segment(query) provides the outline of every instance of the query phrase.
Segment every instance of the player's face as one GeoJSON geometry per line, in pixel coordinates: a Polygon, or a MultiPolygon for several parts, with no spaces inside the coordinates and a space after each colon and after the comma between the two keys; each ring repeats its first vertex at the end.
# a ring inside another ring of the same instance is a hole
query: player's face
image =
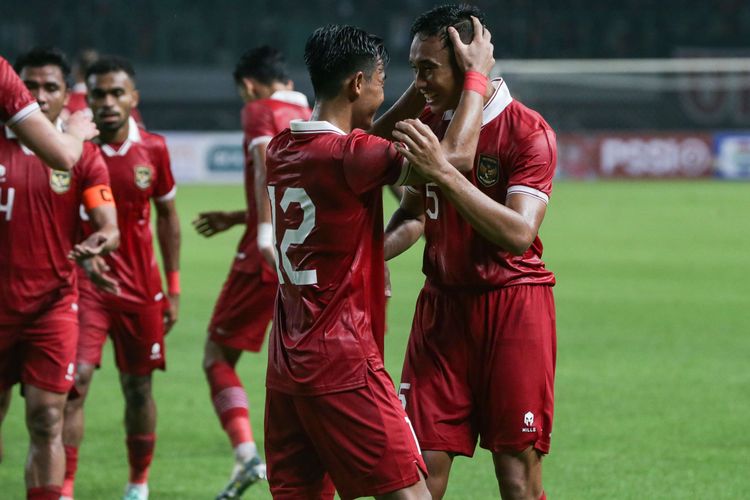
{"type": "Polygon", "coordinates": [[[87,82],[88,92],[88,103],[92,110],[97,127],[103,131],[115,131],[126,125],[132,109],[138,102],[138,93],[131,78],[123,71],[117,71],[108,73],[90,76],[87,82]]]}
{"type": "Polygon", "coordinates": [[[364,78],[360,95],[355,104],[353,111],[353,127],[366,130],[372,127],[374,117],[378,109],[382,104],[384,100],[384,86],[386,77],[383,63],[378,63],[376,68],[369,79],[364,78]]]}
{"type": "Polygon", "coordinates": [[[427,104],[433,113],[439,114],[451,109],[455,109],[460,99],[462,82],[457,74],[458,70],[453,62],[451,53],[438,36],[421,37],[418,33],[413,39],[410,50],[410,63],[415,75],[415,86],[424,96],[427,104]]]}
{"type": "Polygon", "coordinates": [[[49,120],[53,122],[58,118],[67,101],[68,96],[67,87],[61,68],[56,65],[46,65],[38,67],[24,67],[20,73],[20,77],[30,92],[36,99],[42,111],[49,120]]]}

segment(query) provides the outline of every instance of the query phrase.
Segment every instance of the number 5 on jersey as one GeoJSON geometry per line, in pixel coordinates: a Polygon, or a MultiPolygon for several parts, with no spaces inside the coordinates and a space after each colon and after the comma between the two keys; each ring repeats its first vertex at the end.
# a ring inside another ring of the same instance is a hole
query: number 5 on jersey
{"type": "Polygon", "coordinates": [[[291,245],[301,245],[310,234],[315,226],[316,208],[309,196],[303,188],[287,188],[284,193],[279,204],[282,213],[286,213],[291,204],[298,204],[303,212],[303,219],[298,228],[287,228],[282,225],[277,217],[276,196],[276,186],[267,186],[271,203],[274,242],[280,257],[276,263],[278,277],[280,285],[285,283],[283,269],[290,282],[295,285],[317,285],[317,273],[316,269],[300,270],[296,269],[291,262],[287,253],[291,245]],[[280,229],[284,231],[280,246],[278,245],[277,234],[280,229]]]}

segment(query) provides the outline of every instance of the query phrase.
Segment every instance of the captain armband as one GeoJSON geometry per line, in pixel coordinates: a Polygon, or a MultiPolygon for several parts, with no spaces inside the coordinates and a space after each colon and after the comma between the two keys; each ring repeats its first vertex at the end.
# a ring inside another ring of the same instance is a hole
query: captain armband
{"type": "Polygon", "coordinates": [[[106,205],[115,206],[114,198],[110,186],[102,184],[87,188],[83,193],[83,204],[87,211],[89,211],[95,208],[106,205]]]}

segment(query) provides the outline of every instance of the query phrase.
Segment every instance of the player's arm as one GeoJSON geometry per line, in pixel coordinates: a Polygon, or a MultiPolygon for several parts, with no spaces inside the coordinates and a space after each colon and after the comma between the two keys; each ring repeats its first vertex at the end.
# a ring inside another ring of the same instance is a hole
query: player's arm
{"type": "Polygon", "coordinates": [[[266,185],[266,158],[267,146],[269,141],[264,141],[253,146],[251,152],[253,157],[254,179],[254,190],[258,224],[257,233],[257,242],[260,253],[271,267],[275,267],[276,263],[276,258],[273,243],[273,236],[271,214],[271,204],[266,185]]]}
{"type": "Polygon", "coordinates": [[[387,261],[401,254],[413,245],[423,233],[425,220],[423,199],[420,192],[409,188],[403,189],[403,194],[399,208],[393,214],[385,230],[384,247],[384,256],[387,261]]]}
{"type": "MultiPolygon", "coordinates": [[[[494,47],[491,42],[491,33],[483,27],[477,18],[472,17],[474,35],[471,43],[465,44],[461,41],[457,31],[450,26],[448,31],[457,64],[465,76],[464,87],[460,100],[440,145],[447,161],[462,172],[472,171],[481,127],[485,93],[490,85],[487,78],[495,62],[493,56],[494,47]],[[483,76],[484,89],[481,88],[481,80],[483,76]]],[[[402,135],[394,132],[396,138],[402,141],[402,135]]]]}
{"type": "Polygon", "coordinates": [[[165,323],[166,331],[169,331],[178,319],[180,287],[179,278],[179,264],[181,237],[179,221],[174,198],[169,199],[155,200],[157,235],[163,260],[163,265],[167,280],[167,294],[169,306],[165,313],[165,323]]]}
{"type": "Polygon", "coordinates": [[[82,196],[83,206],[94,230],[85,240],[74,246],[68,257],[76,260],[80,263],[95,256],[108,254],[119,246],[120,235],[117,223],[117,212],[110,186],[103,184],[97,184],[84,190],[82,196]]]}
{"type": "Polygon", "coordinates": [[[416,120],[408,120],[405,124],[405,147],[399,144],[395,147],[425,176],[437,184],[443,193],[468,223],[486,239],[515,255],[522,255],[534,241],[546,212],[547,201],[535,196],[522,192],[508,194],[505,206],[487,196],[474,185],[445,158],[437,138],[429,127],[416,120]]]}
{"type": "Polygon", "coordinates": [[[21,142],[37,154],[46,164],[55,169],[64,170],[71,170],[80,158],[83,150],[83,142],[98,135],[98,131],[90,118],[81,112],[73,113],[67,123],[66,132],[62,133],[56,129],[43,113],[35,111],[21,121],[10,127],[19,138],[21,142]]]}
{"type": "Polygon", "coordinates": [[[191,222],[197,232],[205,237],[210,237],[214,235],[227,230],[236,225],[246,223],[247,213],[245,210],[240,210],[236,211],[220,211],[202,212],[191,222]]]}

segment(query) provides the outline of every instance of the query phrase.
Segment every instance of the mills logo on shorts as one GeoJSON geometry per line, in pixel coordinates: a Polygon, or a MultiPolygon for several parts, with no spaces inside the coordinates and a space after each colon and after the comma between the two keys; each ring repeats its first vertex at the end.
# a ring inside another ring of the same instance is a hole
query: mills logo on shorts
{"type": "Polygon", "coordinates": [[[527,411],[524,415],[522,432],[527,433],[533,433],[538,432],[534,424],[535,419],[534,415],[531,411],[527,411]]]}
{"type": "Polygon", "coordinates": [[[135,179],[135,183],[138,188],[142,190],[146,190],[151,186],[153,177],[152,169],[146,165],[137,165],[134,167],[135,179]]]}
{"type": "Polygon", "coordinates": [[[50,170],[50,186],[52,190],[56,193],[61,194],[66,193],[70,189],[71,185],[71,173],[67,171],[50,170]]]}
{"type": "Polygon", "coordinates": [[[477,178],[480,184],[485,187],[489,187],[495,185],[499,181],[500,175],[500,163],[498,158],[486,155],[480,155],[478,163],[477,174],[477,178]]]}
{"type": "Polygon", "coordinates": [[[155,343],[152,345],[150,359],[152,360],[156,360],[161,359],[161,347],[159,343],[155,343]]]}

